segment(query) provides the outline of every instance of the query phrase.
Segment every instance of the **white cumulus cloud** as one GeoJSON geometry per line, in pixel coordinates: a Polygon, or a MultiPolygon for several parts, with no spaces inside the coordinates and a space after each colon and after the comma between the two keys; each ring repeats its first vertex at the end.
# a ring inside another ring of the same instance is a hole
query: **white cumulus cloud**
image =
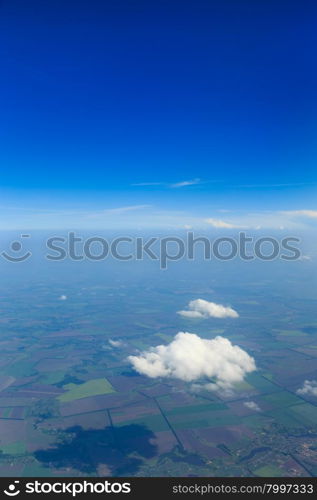
{"type": "Polygon", "coordinates": [[[188,306],[188,310],[184,310],[178,311],[178,314],[184,317],[193,318],[206,319],[211,317],[218,318],[224,318],[228,317],[235,318],[239,316],[239,315],[235,310],[228,306],[224,306],[220,304],[218,304],[201,299],[197,299],[189,302],[188,306]]]}
{"type": "Polygon", "coordinates": [[[295,392],[300,395],[309,395],[317,397],[317,381],[315,380],[305,380],[302,388],[299,389],[295,392]]]}
{"type": "Polygon", "coordinates": [[[255,361],[249,354],[238,346],[233,344],[226,338],[218,336],[213,339],[204,339],[193,333],[179,332],[174,338],[172,342],[166,345],[161,345],[142,352],[137,356],[129,356],[128,359],[137,372],[152,378],[165,377],[174,378],[189,382],[209,379],[215,389],[230,389],[237,383],[243,381],[246,374],[256,370],[255,361]]]}

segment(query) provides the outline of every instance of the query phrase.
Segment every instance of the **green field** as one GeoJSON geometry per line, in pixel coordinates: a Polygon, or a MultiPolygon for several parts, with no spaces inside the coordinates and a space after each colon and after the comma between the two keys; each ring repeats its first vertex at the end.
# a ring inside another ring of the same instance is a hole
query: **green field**
{"type": "Polygon", "coordinates": [[[177,407],[170,410],[165,410],[164,412],[167,416],[180,415],[186,415],[190,414],[206,412],[207,411],[222,410],[226,410],[227,406],[224,404],[215,402],[215,403],[196,405],[192,405],[180,407],[177,407]]]}
{"type": "Polygon", "coordinates": [[[295,418],[308,427],[317,425],[317,408],[311,404],[307,403],[297,405],[293,407],[290,409],[291,413],[295,416],[295,418]]]}
{"type": "Polygon", "coordinates": [[[168,431],[169,427],[162,415],[158,414],[159,415],[153,415],[142,418],[127,420],[121,422],[117,422],[114,427],[121,427],[133,425],[142,426],[146,427],[149,430],[153,432],[168,431]]]}
{"type": "Polygon", "coordinates": [[[281,475],[281,470],[273,465],[268,465],[257,468],[253,472],[254,474],[260,477],[280,477],[281,475]]]}
{"type": "Polygon", "coordinates": [[[34,368],[34,363],[25,359],[22,359],[12,364],[7,368],[5,369],[4,373],[11,376],[16,377],[27,377],[32,375],[36,373],[36,371],[34,368]]]}
{"type": "Polygon", "coordinates": [[[20,441],[16,441],[14,442],[0,446],[0,449],[2,453],[12,455],[21,455],[25,453],[26,451],[26,446],[24,442],[20,441]]]}
{"type": "Polygon", "coordinates": [[[261,392],[274,392],[279,391],[279,388],[274,385],[274,384],[265,378],[261,376],[262,375],[258,373],[254,373],[247,376],[247,380],[249,384],[250,384],[256,389],[261,392]]]}
{"type": "Polygon", "coordinates": [[[291,412],[289,408],[285,408],[283,409],[276,409],[268,412],[265,414],[274,419],[274,421],[279,423],[281,425],[288,429],[292,429],[300,427],[302,427],[301,423],[295,416],[291,414],[291,412]]]}
{"type": "Polygon", "coordinates": [[[174,429],[188,429],[204,427],[216,427],[230,425],[239,425],[241,421],[240,417],[234,415],[228,411],[228,412],[214,410],[209,412],[205,412],[201,415],[199,412],[190,414],[185,414],[169,415],[168,417],[169,421],[174,429]]]}
{"type": "Polygon", "coordinates": [[[58,371],[47,372],[39,379],[40,383],[47,384],[56,384],[62,381],[65,377],[65,371],[61,370],[56,370],[58,371]]]}
{"type": "Polygon", "coordinates": [[[91,396],[95,396],[105,394],[113,393],[115,391],[109,382],[106,379],[103,378],[91,380],[82,384],[78,385],[71,383],[64,386],[67,392],[59,396],[58,397],[59,401],[63,403],[84,398],[91,396]]]}
{"type": "Polygon", "coordinates": [[[302,400],[295,395],[285,391],[280,391],[282,392],[277,392],[273,394],[266,395],[261,398],[264,401],[272,405],[272,407],[277,409],[281,408],[303,403],[302,402],[302,400]]]}

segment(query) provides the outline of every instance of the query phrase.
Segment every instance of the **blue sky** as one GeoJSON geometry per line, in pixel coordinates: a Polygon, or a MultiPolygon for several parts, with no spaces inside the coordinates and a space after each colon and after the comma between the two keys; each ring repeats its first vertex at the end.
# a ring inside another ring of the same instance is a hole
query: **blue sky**
{"type": "Polygon", "coordinates": [[[244,226],[305,227],[316,220],[316,87],[316,3],[277,0],[253,1],[143,1],[137,0],[77,1],[3,0],[0,4],[0,28],[1,78],[0,223],[1,228],[92,227],[176,227],[212,225],[219,228],[244,226]],[[223,221],[222,226],[209,221],[223,221]]]}

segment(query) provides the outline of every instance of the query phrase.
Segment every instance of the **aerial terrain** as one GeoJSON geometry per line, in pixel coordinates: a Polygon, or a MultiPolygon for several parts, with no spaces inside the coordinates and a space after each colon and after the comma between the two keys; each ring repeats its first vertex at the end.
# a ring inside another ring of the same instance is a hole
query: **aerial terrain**
{"type": "Polygon", "coordinates": [[[6,476],[233,476],[312,476],[317,474],[317,411],[316,384],[317,372],[316,271],[311,261],[299,261],[294,263],[202,263],[176,263],[167,271],[158,270],[153,263],[96,263],[84,264],[54,263],[36,267],[2,268],[3,281],[0,286],[0,475],[6,476]],[[224,337],[245,351],[257,365],[229,390],[208,390],[208,384],[194,384],[176,377],[150,377],[138,372],[131,362],[130,356],[137,356],[156,346],[170,344],[178,332],[189,332],[205,339],[224,337]],[[184,310],[189,302],[198,299],[229,305],[239,313],[238,317],[189,317],[176,312],[184,310]]]}

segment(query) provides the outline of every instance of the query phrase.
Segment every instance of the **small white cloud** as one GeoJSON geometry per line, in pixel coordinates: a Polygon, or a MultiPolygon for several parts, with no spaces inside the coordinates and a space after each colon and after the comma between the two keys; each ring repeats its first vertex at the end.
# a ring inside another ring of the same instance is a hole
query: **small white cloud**
{"type": "Polygon", "coordinates": [[[204,339],[195,334],[180,331],[168,345],[161,345],[142,352],[137,356],[129,356],[128,360],[137,372],[152,378],[166,377],[179,379],[188,382],[192,382],[207,379],[212,380],[211,387],[216,390],[220,389],[229,390],[234,387],[235,383],[242,382],[246,374],[256,370],[255,360],[248,353],[225,338],[220,336],[213,339],[204,339]]]}
{"type": "Polygon", "coordinates": [[[190,301],[188,305],[188,310],[183,310],[176,312],[181,316],[189,318],[193,318],[206,319],[211,317],[218,318],[225,318],[227,317],[236,318],[240,315],[233,308],[212,302],[207,301],[202,299],[195,299],[197,300],[190,301]]]}
{"type": "Polygon", "coordinates": [[[115,340],[109,339],[109,341],[108,341],[111,346],[116,348],[121,347],[123,346],[123,342],[120,340],[115,340]]]}
{"type": "Polygon", "coordinates": [[[241,228],[246,228],[246,226],[234,225],[236,224],[229,223],[219,219],[209,218],[204,221],[206,222],[212,226],[216,228],[220,228],[229,229],[238,228],[243,229],[241,228]]]}
{"type": "Polygon", "coordinates": [[[175,188],[177,188],[189,186],[196,185],[201,183],[201,179],[197,178],[196,179],[183,181],[173,184],[170,185],[170,187],[175,188]]]}
{"type": "Polygon", "coordinates": [[[308,395],[317,397],[317,381],[315,380],[305,380],[302,388],[298,389],[296,392],[297,394],[302,395],[308,395]]]}
{"type": "Polygon", "coordinates": [[[261,411],[261,409],[258,404],[252,401],[246,401],[245,403],[244,401],[244,406],[245,406],[250,409],[254,411],[258,411],[257,412],[261,411]]]}
{"type": "Polygon", "coordinates": [[[59,300],[63,301],[67,300],[67,296],[65,295],[61,295],[59,298],[59,300]]]}

